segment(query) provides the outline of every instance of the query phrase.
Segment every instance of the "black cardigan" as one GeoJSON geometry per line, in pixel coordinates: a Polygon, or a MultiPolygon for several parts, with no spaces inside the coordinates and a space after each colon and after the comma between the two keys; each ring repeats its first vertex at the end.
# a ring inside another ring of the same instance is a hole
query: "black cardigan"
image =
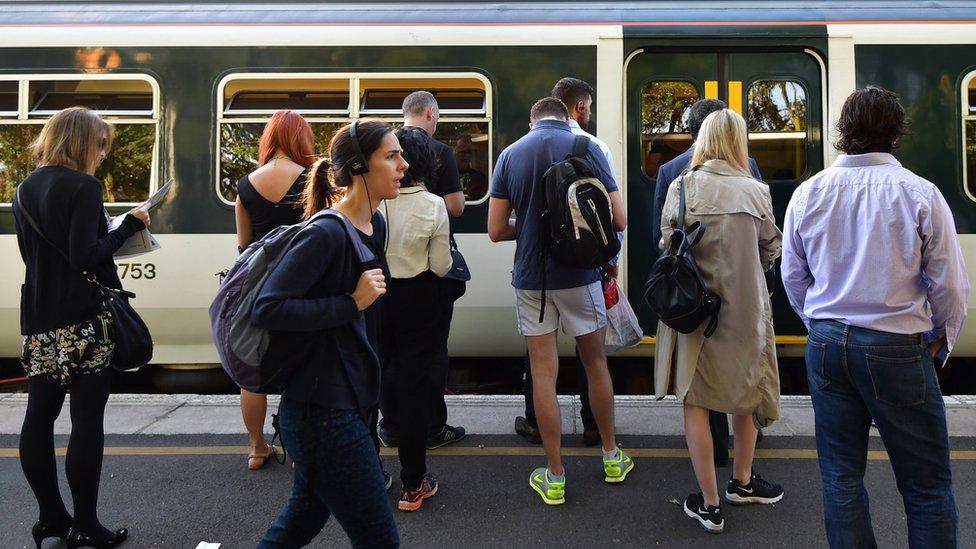
{"type": "Polygon", "coordinates": [[[69,257],[70,265],[60,253],[40,238],[28,222],[13,208],[19,248],[26,267],[25,282],[21,290],[21,330],[23,335],[42,333],[92,319],[101,309],[101,298],[97,290],[78,273],[82,270],[91,273],[104,285],[119,289],[121,285],[112,256],[128,238],[145,228],[143,222],[128,214],[119,227],[109,233],[103,201],[103,185],[96,177],[61,166],[46,166],[34,170],[20,185],[20,208],[24,208],[36,222],[47,238],[69,257]]]}
{"type": "MultiPolygon", "coordinates": [[[[289,397],[336,409],[357,409],[364,412],[376,406],[379,400],[380,369],[376,348],[381,299],[363,312],[359,311],[352,296],[363,270],[340,222],[332,218],[324,218],[314,222],[299,233],[264,284],[252,311],[252,322],[258,327],[271,330],[271,342],[263,360],[295,369],[282,392],[289,397]]],[[[381,246],[385,237],[385,224],[381,215],[376,213],[372,220],[374,231],[372,238],[365,237],[364,241],[373,251],[388,276],[381,246]]]]}

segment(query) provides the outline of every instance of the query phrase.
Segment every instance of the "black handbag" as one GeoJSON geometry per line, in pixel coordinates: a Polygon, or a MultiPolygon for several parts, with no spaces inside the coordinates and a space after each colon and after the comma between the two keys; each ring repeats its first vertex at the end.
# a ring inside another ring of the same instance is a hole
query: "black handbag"
{"type": "Polygon", "coordinates": [[[663,323],[681,333],[691,333],[698,329],[701,324],[708,321],[703,337],[709,338],[716,330],[722,300],[720,296],[708,289],[703,280],[690,250],[702,239],[706,226],[699,221],[685,227],[685,204],[684,173],[678,183],[680,199],[677,226],[672,234],[668,248],[652,267],[644,289],[644,301],[663,323]]]}
{"type": "MultiPolygon", "coordinates": [[[[111,316],[113,322],[110,337],[114,344],[112,363],[113,368],[122,371],[138,368],[149,363],[153,355],[153,342],[147,326],[131,305],[128,300],[135,297],[134,293],[121,289],[110,288],[102,284],[91,274],[85,271],[80,271],[81,276],[95,287],[101,293],[103,310],[111,316]]],[[[20,187],[18,187],[13,207],[27,220],[29,224],[44,242],[59,252],[70,266],[70,261],[67,255],[44,235],[37,223],[20,202],[20,187]]]]}
{"type": "Polygon", "coordinates": [[[465,259],[459,250],[453,234],[450,237],[450,251],[453,262],[451,269],[442,277],[462,282],[466,282],[471,280],[471,274],[469,270],[465,259]]]}

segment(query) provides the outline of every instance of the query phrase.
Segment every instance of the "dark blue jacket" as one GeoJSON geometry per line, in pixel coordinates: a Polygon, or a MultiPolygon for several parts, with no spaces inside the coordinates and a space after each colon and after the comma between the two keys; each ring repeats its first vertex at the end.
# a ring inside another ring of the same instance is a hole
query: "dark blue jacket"
{"type": "MultiPolygon", "coordinates": [[[[271,330],[271,344],[263,361],[278,361],[295,369],[283,392],[290,398],[313,402],[327,408],[368,410],[378,404],[380,371],[372,320],[367,327],[367,316],[377,313],[378,302],[363,312],[359,311],[352,296],[363,269],[339,220],[327,217],[316,221],[300,232],[264,284],[252,311],[252,321],[258,327],[271,330]]],[[[385,238],[385,223],[378,213],[373,219],[374,241],[383,242],[385,238]]]]}
{"type": "MultiPolygon", "coordinates": [[[[659,246],[662,235],[661,230],[661,216],[670,184],[690,165],[695,147],[691,147],[686,151],[663,165],[659,169],[655,188],[652,218],[652,236],[655,248],[659,246]]],[[[759,181],[763,181],[758,165],[751,156],[749,160],[751,175],[759,181]]]]}

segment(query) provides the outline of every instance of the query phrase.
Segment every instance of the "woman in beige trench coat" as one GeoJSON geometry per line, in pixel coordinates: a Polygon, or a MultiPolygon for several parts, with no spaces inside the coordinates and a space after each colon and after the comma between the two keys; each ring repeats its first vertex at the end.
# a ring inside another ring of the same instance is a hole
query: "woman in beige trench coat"
{"type": "MultiPolygon", "coordinates": [[[[684,405],[685,432],[692,462],[702,493],[690,495],[685,503],[685,512],[709,532],[720,533],[724,527],[717,487],[707,410],[733,414],[734,448],[733,474],[725,494],[726,501],[736,504],[777,502],[782,498],[783,489],[753,474],[752,467],[758,425],[763,428],[779,417],[779,384],[770,298],[764,275],[781,252],[781,233],[775,223],[768,186],[753,179],[749,174],[745,122],[739,114],[727,109],[712,113],[704,121],[695,144],[691,170],[682,175],[686,199],[686,226],[700,220],[707,230],[692,252],[705,284],[723,299],[716,331],[710,338],[703,337],[706,323],[690,334],[682,334],[659,322],[655,355],[655,393],[659,398],[672,391],[684,405]]],[[[670,185],[662,216],[662,248],[666,249],[677,223],[680,178],[670,185]]]]}

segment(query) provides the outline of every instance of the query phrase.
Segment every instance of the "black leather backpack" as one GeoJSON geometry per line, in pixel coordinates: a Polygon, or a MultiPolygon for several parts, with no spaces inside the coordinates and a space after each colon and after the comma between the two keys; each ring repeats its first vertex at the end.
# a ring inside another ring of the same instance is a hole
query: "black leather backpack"
{"type": "Polygon", "coordinates": [[[720,296],[708,289],[703,281],[690,250],[702,239],[706,226],[697,220],[690,227],[685,227],[685,199],[684,184],[685,172],[679,181],[679,193],[680,197],[677,227],[673,233],[667,250],[653,265],[644,289],[644,300],[663,323],[681,333],[692,333],[703,323],[708,321],[703,337],[709,338],[716,330],[721,304],[720,296]]]}

